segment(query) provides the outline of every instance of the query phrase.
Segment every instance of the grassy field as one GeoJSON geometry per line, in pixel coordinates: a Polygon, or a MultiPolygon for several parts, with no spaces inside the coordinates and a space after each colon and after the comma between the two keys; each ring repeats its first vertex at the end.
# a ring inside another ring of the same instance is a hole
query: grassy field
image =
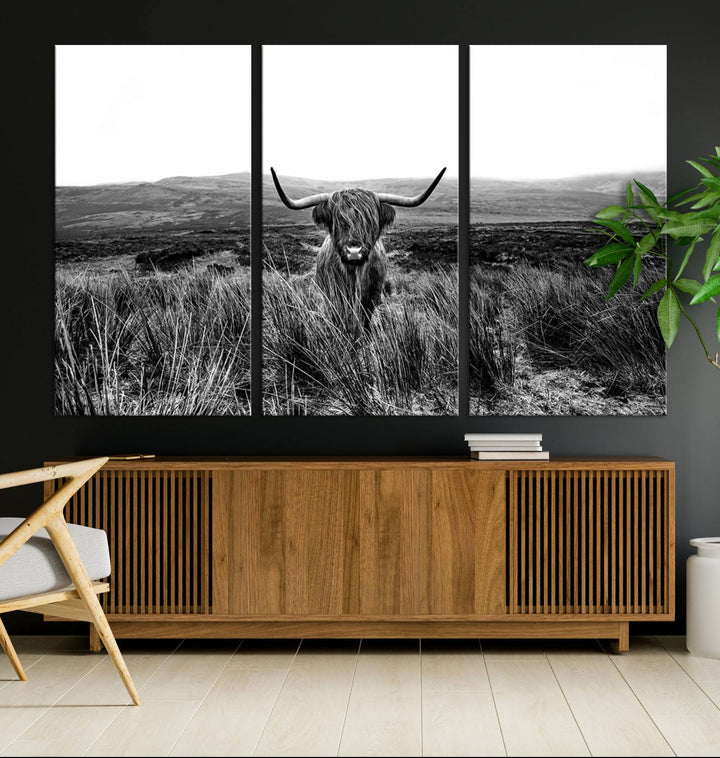
{"type": "Polygon", "coordinates": [[[375,313],[369,333],[340,315],[317,287],[312,276],[293,275],[272,266],[266,266],[263,276],[264,413],[271,415],[455,415],[457,411],[457,275],[453,268],[420,273],[394,272],[394,290],[375,313]]]}
{"type": "MultiPolygon", "coordinates": [[[[664,346],[655,319],[657,296],[641,302],[638,293],[626,288],[607,303],[604,295],[614,272],[590,270],[580,261],[604,243],[578,224],[536,225],[521,224],[503,229],[494,226],[475,230],[470,285],[470,390],[472,415],[657,415],[665,413],[666,382],[664,346]],[[537,250],[541,242],[547,250],[537,250]]],[[[658,267],[643,274],[637,288],[641,292],[660,276],[658,267]]]]}
{"type": "MultiPolygon", "coordinates": [[[[247,415],[250,411],[250,277],[248,240],[232,230],[214,232],[80,238],[58,242],[56,278],[56,413],[64,415],[247,415]]],[[[665,352],[654,318],[656,299],[641,302],[637,294],[625,289],[608,304],[603,300],[611,272],[586,269],[580,261],[603,242],[578,222],[474,225],[471,229],[469,356],[470,360],[470,410],[473,415],[655,415],[665,412],[665,352]]],[[[457,411],[458,313],[455,226],[449,225],[390,229],[386,236],[390,285],[368,333],[340,319],[313,281],[314,263],[322,233],[311,225],[283,226],[265,229],[266,254],[263,275],[263,409],[268,415],[456,415],[457,411]]],[[[638,286],[644,289],[650,280],[646,273],[638,286]]]]}
{"type": "Polygon", "coordinates": [[[75,263],[56,268],[56,354],[55,359],[56,413],[62,415],[243,415],[250,414],[250,271],[242,266],[232,274],[195,261],[168,273],[75,263]]]}

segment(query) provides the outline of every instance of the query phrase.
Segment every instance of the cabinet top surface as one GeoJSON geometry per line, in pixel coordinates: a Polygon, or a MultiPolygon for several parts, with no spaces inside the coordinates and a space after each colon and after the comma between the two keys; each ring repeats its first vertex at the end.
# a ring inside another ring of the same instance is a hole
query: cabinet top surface
{"type": "MultiPolygon", "coordinates": [[[[466,456],[158,456],[153,458],[129,459],[112,459],[105,465],[104,469],[254,469],[284,469],[303,468],[326,469],[330,468],[351,469],[382,468],[453,468],[486,470],[529,469],[601,469],[674,468],[674,463],[664,458],[648,456],[602,456],[552,457],[546,461],[512,460],[482,461],[471,459],[466,456]]],[[[50,465],[81,459],[80,457],[50,459],[43,465],[50,465]]]]}

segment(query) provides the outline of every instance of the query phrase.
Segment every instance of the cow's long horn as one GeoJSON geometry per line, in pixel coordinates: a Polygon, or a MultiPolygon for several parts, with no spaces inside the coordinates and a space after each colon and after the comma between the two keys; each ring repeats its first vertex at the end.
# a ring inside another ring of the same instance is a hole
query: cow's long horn
{"type": "Polygon", "coordinates": [[[409,197],[405,196],[386,193],[377,193],[377,196],[380,201],[391,205],[407,207],[417,207],[426,201],[430,196],[440,181],[446,170],[444,167],[426,190],[419,194],[413,197],[409,197]]]}
{"type": "Polygon", "coordinates": [[[308,196],[295,200],[290,199],[286,194],[280,184],[274,168],[271,167],[270,171],[278,194],[283,203],[290,209],[297,210],[308,208],[318,205],[329,198],[329,193],[322,193],[308,196]]]}

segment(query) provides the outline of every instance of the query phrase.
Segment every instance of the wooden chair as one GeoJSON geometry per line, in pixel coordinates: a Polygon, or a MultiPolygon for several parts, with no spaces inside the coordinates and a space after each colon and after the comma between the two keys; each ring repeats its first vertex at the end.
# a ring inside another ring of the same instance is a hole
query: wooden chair
{"type": "MultiPolygon", "coordinates": [[[[62,618],[92,622],[112,660],[134,704],[140,705],[141,701],[96,594],[109,591],[109,584],[98,579],[109,576],[110,568],[107,534],[102,530],[67,524],[62,513],[68,501],[107,461],[107,456],[60,465],[0,475],[0,489],[65,478],[66,482],[26,519],[0,519],[0,613],[16,610],[46,613],[62,618]]],[[[28,680],[3,624],[0,619],[0,642],[21,681],[28,680]]]]}

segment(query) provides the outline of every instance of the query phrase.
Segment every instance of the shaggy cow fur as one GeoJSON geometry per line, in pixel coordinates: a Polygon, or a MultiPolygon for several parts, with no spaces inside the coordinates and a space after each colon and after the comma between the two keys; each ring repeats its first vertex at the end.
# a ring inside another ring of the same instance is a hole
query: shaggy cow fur
{"type": "Polygon", "coordinates": [[[333,303],[341,303],[343,317],[358,317],[365,330],[369,329],[374,310],[381,301],[387,270],[387,259],[381,237],[383,230],[395,219],[395,211],[392,206],[379,200],[375,193],[360,189],[350,189],[335,192],[326,200],[312,209],[315,223],[329,231],[319,253],[316,264],[316,279],[320,288],[333,303]]]}

